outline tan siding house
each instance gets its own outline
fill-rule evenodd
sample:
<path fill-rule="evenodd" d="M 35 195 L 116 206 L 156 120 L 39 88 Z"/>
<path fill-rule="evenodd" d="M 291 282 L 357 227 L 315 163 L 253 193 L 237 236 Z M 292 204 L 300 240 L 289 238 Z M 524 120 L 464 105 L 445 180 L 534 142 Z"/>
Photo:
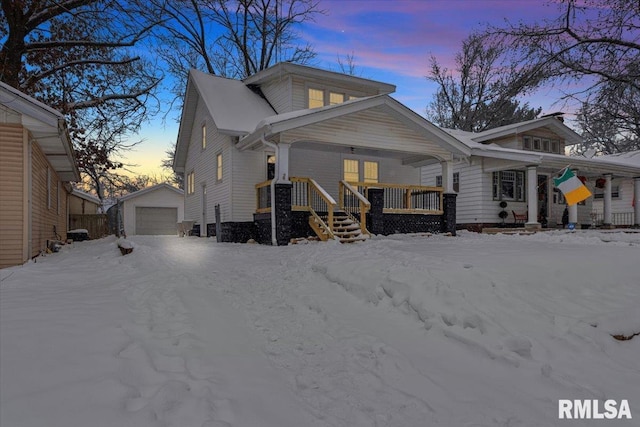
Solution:
<path fill-rule="evenodd" d="M 0 268 L 22 264 L 47 248 L 47 242 L 66 238 L 67 224 L 67 199 L 70 187 L 67 183 L 80 179 L 63 117 L 60 113 L 7 85 L 0 83 L 1 100 L 12 100 L 0 106 L 0 206 Z"/>

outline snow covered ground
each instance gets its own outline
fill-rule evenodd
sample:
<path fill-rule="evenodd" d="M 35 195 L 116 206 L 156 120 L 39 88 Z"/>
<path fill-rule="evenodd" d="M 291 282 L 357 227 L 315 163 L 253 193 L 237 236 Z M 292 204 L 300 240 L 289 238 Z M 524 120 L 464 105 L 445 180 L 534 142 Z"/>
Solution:
<path fill-rule="evenodd" d="M 76 243 L 25 266 L 0 270 L 0 423 L 1 427 L 146 426 L 204 427 L 399 426 L 640 426 L 640 337 L 618 342 L 610 336 L 640 333 L 640 233 L 585 231 L 577 232 L 554 231 L 523 236 L 463 234 L 457 236 L 392 236 L 350 245 L 314 242 L 275 248 L 261 245 L 218 244 L 212 239 L 140 236 L 130 239 L 135 251 L 122 257 L 114 238 Z M 632 420 L 558 420 L 558 399 L 628 399 Z"/>

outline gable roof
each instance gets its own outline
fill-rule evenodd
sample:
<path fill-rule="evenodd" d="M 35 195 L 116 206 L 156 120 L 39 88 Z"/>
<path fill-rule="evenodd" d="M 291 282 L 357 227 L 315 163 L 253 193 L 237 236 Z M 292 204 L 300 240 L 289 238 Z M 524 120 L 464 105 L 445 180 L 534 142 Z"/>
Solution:
<path fill-rule="evenodd" d="M 181 196 L 184 196 L 184 191 L 178 188 L 172 186 L 166 183 L 162 183 L 151 187 L 147 187 L 119 198 L 119 201 L 125 201 L 131 199 L 156 191 L 163 189 L 167 189 L 172 191 Z"/>
<path fill-rule="evenodd" d="M 0 102 L 8 108 L 21 114 L 21 124 L 30 132 L 42 150 L 47 159 L 62 181 L 80 181 L 80 175 L 77 166 L 74 152 L 68 132 L 64 116 L 56 110 L 0 81 Z"/>
<path fill-rule="evenodd" d="M 287 62 L 280 62 L 245 79 L 244 83 L 248 85 L 260 85 L 276 79 L 281 79 L 290 75 L 295 75 L 310 79 L 320 80 L 324 82 L 329 82 L 345 84 L 354 87 L 366 88 L 374 91 L 378 94 L 388 94 L 396 91 L 395 85 L 338 72 Z"/>
<path fill-rule="evenodd" d="M 262 136 L 266 138 L 282 132 L 314 124 L 377 107 L 381 107 L 419 134 L 428 138 L 446 150 L 456 154 L 465 156 L 469 154 L 469 148 L 421 116 L 388 95 L 384 94 L 369 97 L 353 99 L 346 102 L 313 109 L 307 109 L 266 117 L 256 126 L 255 130 L 240 140 L 236 146 L 240 149 L 252 148 L 260 144 Z"/>
<path fill-rule="evenodd" d="M 95 204 L 99 205 L 103 204 L 102 203 L 99 198 L 93 195 L 77 189 L 73 188 L 70 194 Z"/>
<path fill-rule="evenodd" d="M 185 98 L 179 128 L 174 164 L 174 170 L 180 171 L 186 160 L 186 156 L 194 124 L 197 106 L 199 102 L 204 103 L 218 131 L 223 134 L 235 136 L 244 135 L 252 131 L 258 122 L 265 117 L 275 114 L 275 110 L 269 105 L 267 101 L 247 87 L 242 81 L 220 77 L 192 69 L 189 73 Z"/>
<path fill-rule="evenodd" d="M 559 119 L 553 116 L 544 116 L 539 118 L 489 129 L 482 132 L 474 133 L 472 139 L 477 142 L 482 142 L 501 137 L 511 135 L 515 135 L 535 129 L 543 127 L 548 127 L 565 139 L 566 145 L 573 145 L 582 142 L 582 137 L 567 126 Z"/>

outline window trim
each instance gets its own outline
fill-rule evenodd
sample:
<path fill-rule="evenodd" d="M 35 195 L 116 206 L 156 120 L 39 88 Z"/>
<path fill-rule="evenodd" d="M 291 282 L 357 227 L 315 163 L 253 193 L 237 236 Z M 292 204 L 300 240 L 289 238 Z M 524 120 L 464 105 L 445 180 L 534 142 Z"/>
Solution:
<path fill-rule="evenodd" d="M 347 158 L 343 158 L 342 170 L 342 174 L 343 180 L 350 183 L 353 182 L 359 182 L 360 178 L 360 170 L 359 159 Z M 352 171 L 348 173 L 353 174 L 357 175 L 357 177 L 356 181 L 354 181 L 347 179 L 346 174 L 347 173 L 346 162 L 353 162 L 354 165 L 355 163 L 356 168 L 355 172 L 353 171 Z"/>
<path fill-rule="evenodd" d="M 196 171 L 192 170 L 187 174 L 187 195 L 193 195 L 195 192 L 195 172 Z"/>
<path fill-rule="evenodd" d="M 492 199 L 500 201 L 502 200 L 516 202 L 527 202 L 526 185 L 526 175 L 524 171 L 516 170 L 506 170 L 502 171 L 497 171 L 492 173 Z M 502 190 L 503 174 L 506 172 L 510 172 L 514 174 L 513 185 L 513 189 L 514 197 L 503 197 L 504 192 Z M 521 197 L 517 198 L 519 193 L 521 193 Z"/>
<path fill-rule="evenodd" d="M 223 181 L 224 167 L 224 163 L 223 152 L 219 151 L 216 155 L 216 182 L 221 182 Z"/>
<path fill-rule="evenodd" d="M 460 179 L 459 172 L 454 172 L 453 174 L 453 178 L 452 187 L 454 192 L 459 193 L 460 185 Z"/>
<path fill-rule="evenodd" d="M 202 123 L 201 128 L 201 149 L 203 152 L 206 148 L 207 144 L 207 139 L 206 141 L 207 135 L 207 130 L 206 121 Z"/>
<path fill-rule="evenodd" d="M 379 183 L 379 174 L 380 168 L 379 163 L 378 161 L 368 160 L 363 160 L 363 182 L 368 183 Z M 367 177 L 367 164 L 375 164 L 375 170 L 376 174 L 375 181 L 370 178 Z"/>
<path fill-rule="evenodd" d="M 332 104 L 330 98 L 331 98 L 331 94 L 342 95 L 343 99 L 342 103 L 346 102 L 350 100 L 360 98 L 366 96 L 366 94 L 359 92 L 353 92 L 341 88 L 329 86 L 318 86 L 314 84 L 305 84 L 305 108 L 310 109 L 319 108 L 331 105 L 337 105 L 341 103 Z M 310 90 L 315 90 L 323 92 L 323 106 L 310 107 Z"/>

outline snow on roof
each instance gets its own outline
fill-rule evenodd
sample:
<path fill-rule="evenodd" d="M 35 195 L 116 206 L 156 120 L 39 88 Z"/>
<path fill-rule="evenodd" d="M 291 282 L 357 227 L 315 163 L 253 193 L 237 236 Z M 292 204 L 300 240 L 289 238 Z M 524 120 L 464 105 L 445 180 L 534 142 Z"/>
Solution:
<path fill-rule="evenodd" d="M 640 167 L 640 150 L 628 152 L 623 153 L 619 153 L 597 157 L 594 158 L 594 160 L 600 160 L 610 162 L 622 163 Z"/>
<path fill-rule="evenodd" d="M 148 187 L 126 195 L 120 198 L 119 201 L 124 201 L 130 199 L 158 190 L 165 188 L 173 191 L 180 195 L 184 195 L 184 191 L 178 188 L 172 186 L 166 183 L 162 183 L 151 187 Z"/>
<path fill-rule="evenodd" d="M 71 194 L 78 197 L 96 204 L 100 205 L 102 204 L 99 198 L 98 197 L 80 190 L 73 188 Z"/>
<path fill-rule="evenodd" d="M 552 116 L 543 116 L 543 117 L 511 124 L 490 129 L 480 132 L 474 133 L 473 140 L 481 142 L 500 137 L 524 132 L 545 126 L 552 127 L 554 131 L 565 138 L 565 142 L 570 145 L 579 143 L 583 138 L 572 130 L 556 117 Z"/>
<path fill-rule="evenodd" d="M 253 131 L 258 123 L 266 117 L 272 116 L 275 112 L 268 102 L 249 88 L 242 81 L 224 78 L 208 74 L 195 70 L 191 70 L 190 75 L 216 126 L 221 133 L 238 134 L 245 134 Z"/>

